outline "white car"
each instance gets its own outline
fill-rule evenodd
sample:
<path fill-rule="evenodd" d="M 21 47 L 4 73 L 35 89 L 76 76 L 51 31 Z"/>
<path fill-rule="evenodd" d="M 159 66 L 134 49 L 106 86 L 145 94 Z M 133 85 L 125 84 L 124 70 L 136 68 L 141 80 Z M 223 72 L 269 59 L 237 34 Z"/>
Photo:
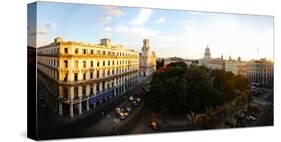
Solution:
<path fill-rule="evenodd" d="M 247 120 L 250 121 L 255 121 L 256 119 L 257 118 L 251 115 L 249 115 L 248 117 L 247 115 Z"/>

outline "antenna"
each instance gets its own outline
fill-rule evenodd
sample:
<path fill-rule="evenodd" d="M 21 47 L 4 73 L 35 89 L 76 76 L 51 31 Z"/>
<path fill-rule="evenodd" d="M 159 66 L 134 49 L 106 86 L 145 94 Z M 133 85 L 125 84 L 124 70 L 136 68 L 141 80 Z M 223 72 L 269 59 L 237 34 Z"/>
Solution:
<path fill-rule="evenodd" d="M 259 48 L 257 46 L 257 60 L 259 60 Z"/>

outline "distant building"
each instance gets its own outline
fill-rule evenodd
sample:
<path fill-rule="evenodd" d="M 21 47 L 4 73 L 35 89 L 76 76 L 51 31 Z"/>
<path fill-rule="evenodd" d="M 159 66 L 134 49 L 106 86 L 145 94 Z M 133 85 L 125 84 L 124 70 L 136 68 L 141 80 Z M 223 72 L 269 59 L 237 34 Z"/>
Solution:
<path fill-rule="evenodd" d="M 260 59 L 262 60 L 257 60 L 249 62 L 247 65 L 247 77 L 250 82 L 253 82 L 258 83 L 262 85 L 273 85 L 274 71 L 274 66 L 273 62 L 269 61 L 268 61 L 265 59 Z"/>
<path fill-rule="evenodd" d="M 140 75 L 143 76 L 143 77 L 152 75 L 156 70 L 156 55 L 154 51 L 151 51 L 151 49 L 149 45 L 149 41 L 148 39 L 144 39 L 143 41 L 143 45 L 142 50 L 140 54 Z"/>
<path fill-rule="evenodd" d="M 224 70 L 225 66 L 225 61 L 220 58 L 215 58 L 217 59 L 212 59 L 208 61 L 206 67 L 207 65 L 207 68 L 211 69 Z"/>
<path fill-rule="evenodd" d="M 164 60 L 164 66 L 166 66 L 170 64 L 171 63 L 180 62 L 180 61 L 184 62 L 187 66 L 190 66 L 192 63 L 192 61 L 188 60 L 177 60 L 169 58 L 162 59 Z"/>
<path fill-rule="evenodd" d="M 241 59 L 237 61 L 226 61 L 225 64 L 225 71 L 229 71 L 236 75 L 241 75 L 245 77 L 247 77 L 247 64 L 246 62 L 242 62 Z"/>
<path fill-rule="evenodd" d="M 216 58 L 212 59 L 211 56 L 211 52 L 209 47 L 207 44 L 207 48 L 205 50 L 204 54 L 204 58 L 200 59 L 199 60 L 199 64 L 197 65 L 202 66 L 204 66 L 210 69 L 215 69 L 224 70 L 224 66 L 225 62 L 222 55 L 221 58 Z"/>

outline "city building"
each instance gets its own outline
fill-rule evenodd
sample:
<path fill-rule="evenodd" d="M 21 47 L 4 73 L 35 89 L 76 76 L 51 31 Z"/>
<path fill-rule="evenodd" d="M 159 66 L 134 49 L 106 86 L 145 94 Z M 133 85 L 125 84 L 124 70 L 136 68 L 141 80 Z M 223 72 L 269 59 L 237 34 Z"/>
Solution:
<path fill-rule="evenodd" d="M 58 37 L 51 44 L 38 48 L 37 51 L 38 91 L 39 95 L 48 105 L 51 108 L 61 116 L 64 116 L 68 118 L 77 118 L 81 114 L 90 110 L 90 109 L 114 96 L 122 94 L 137 83 L 137 78 L 139 74 L 139 52 L 128 49 L 121 45 L 112 45 L 111 39 L 101 39 L 99 44 L 93 44 L 71 41 L 64 41 L 62 38 Z"/>
<path fill-rule="evenodd" d="M 271 86 L 273 85 L 274 71 L 274 66 L 273 62 L 269 61 L 267 61 L 264 57 L 263 59 L 250 61 L 251 62 L 247 63 L 247 77 L 250 82 L 258 83 L 262 85 L 267 85 Z"/>
<path fill-rule="evenodd" d="M 220 58 L 211 58 L 211 52 L 209 47 L 207 44 L 207 46 L 204 53 L 204 58 L 200 59 L 199 58 L 199 62 L 198 65 L 200 66 L 204 66 L 210 69 L 215 69 L 224 70 L 225 62 L 223 58 L 223 56 Z"/>
<path fill-rule="evenodd" d="M 164 62 L 164 66 L 166 66 L 172 63 L 173 63 L 181 61 L 185 63 L 188 67 L 192 64 L 192 61 L 191 60 L 187 60 L 181 59 L 183 60 L 178 60 L 171 58 L 163 58 Z"/>
<path fill-rule="evenodd" d="M 239 56 L 237 61 L 233 60 L 227 61 L 225 63 L 225 71 L 229 71 L 236 75 L 241 75 L 245 77 L 247 77 L 247 62 L 242 62 L 240 57 Z"/>
<path fill-rule="evenodd" d="M 148 39 L 144 39 L 143 41 L 143 45 L 142 50 L 140 54 L 140 75 L 144 77 L 152 75 L 156 70 L 156 55 L 154 51 L 151 51 L 149 44 L 149 40 Z"/>

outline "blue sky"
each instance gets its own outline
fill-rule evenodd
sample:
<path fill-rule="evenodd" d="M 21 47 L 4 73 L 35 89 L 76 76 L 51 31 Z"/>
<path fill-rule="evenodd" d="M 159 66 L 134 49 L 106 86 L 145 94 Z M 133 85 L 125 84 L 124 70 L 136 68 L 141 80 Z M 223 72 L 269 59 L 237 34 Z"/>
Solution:
<path fill-rule="evenodd" d="M 129 48 L 140 51 L 142 44 L 142 40 L 146 38 L 150 39 L 150 46 L 156 53 L 157 57 L 170 57 L 175 56 L 193 59 L 203 58 L 204 50 L 208 44 L 210 46 L 212 58 L 216 58 L 222 55 L 226 58 L 231 57 L 236 59 L 239 55 L 243 59 L 247 60 L 264 57 L 273 60 L 273 17 L 267 16 L 261 16 L 215 13 L 209 13 L 188 11 L 153 9 L 89 5 L 85 4 L 73 4 L 45 2 L 39 2 L 37 6 L 37 27 L 29 23 L 28 33 L 33 33 L 36 28 L 37 44 L 39 46 L 52 42 L 55 37 L 60 36 L 67 40 L 82 41 L 92 43 L 98 43 L 100 38 L 111 38 L 114 44 L 121 44 Z M 28 15 L 34 14 L 34 10 L 29 10 Z M 33 21 L 30 18 L 28 20 Z"/>

